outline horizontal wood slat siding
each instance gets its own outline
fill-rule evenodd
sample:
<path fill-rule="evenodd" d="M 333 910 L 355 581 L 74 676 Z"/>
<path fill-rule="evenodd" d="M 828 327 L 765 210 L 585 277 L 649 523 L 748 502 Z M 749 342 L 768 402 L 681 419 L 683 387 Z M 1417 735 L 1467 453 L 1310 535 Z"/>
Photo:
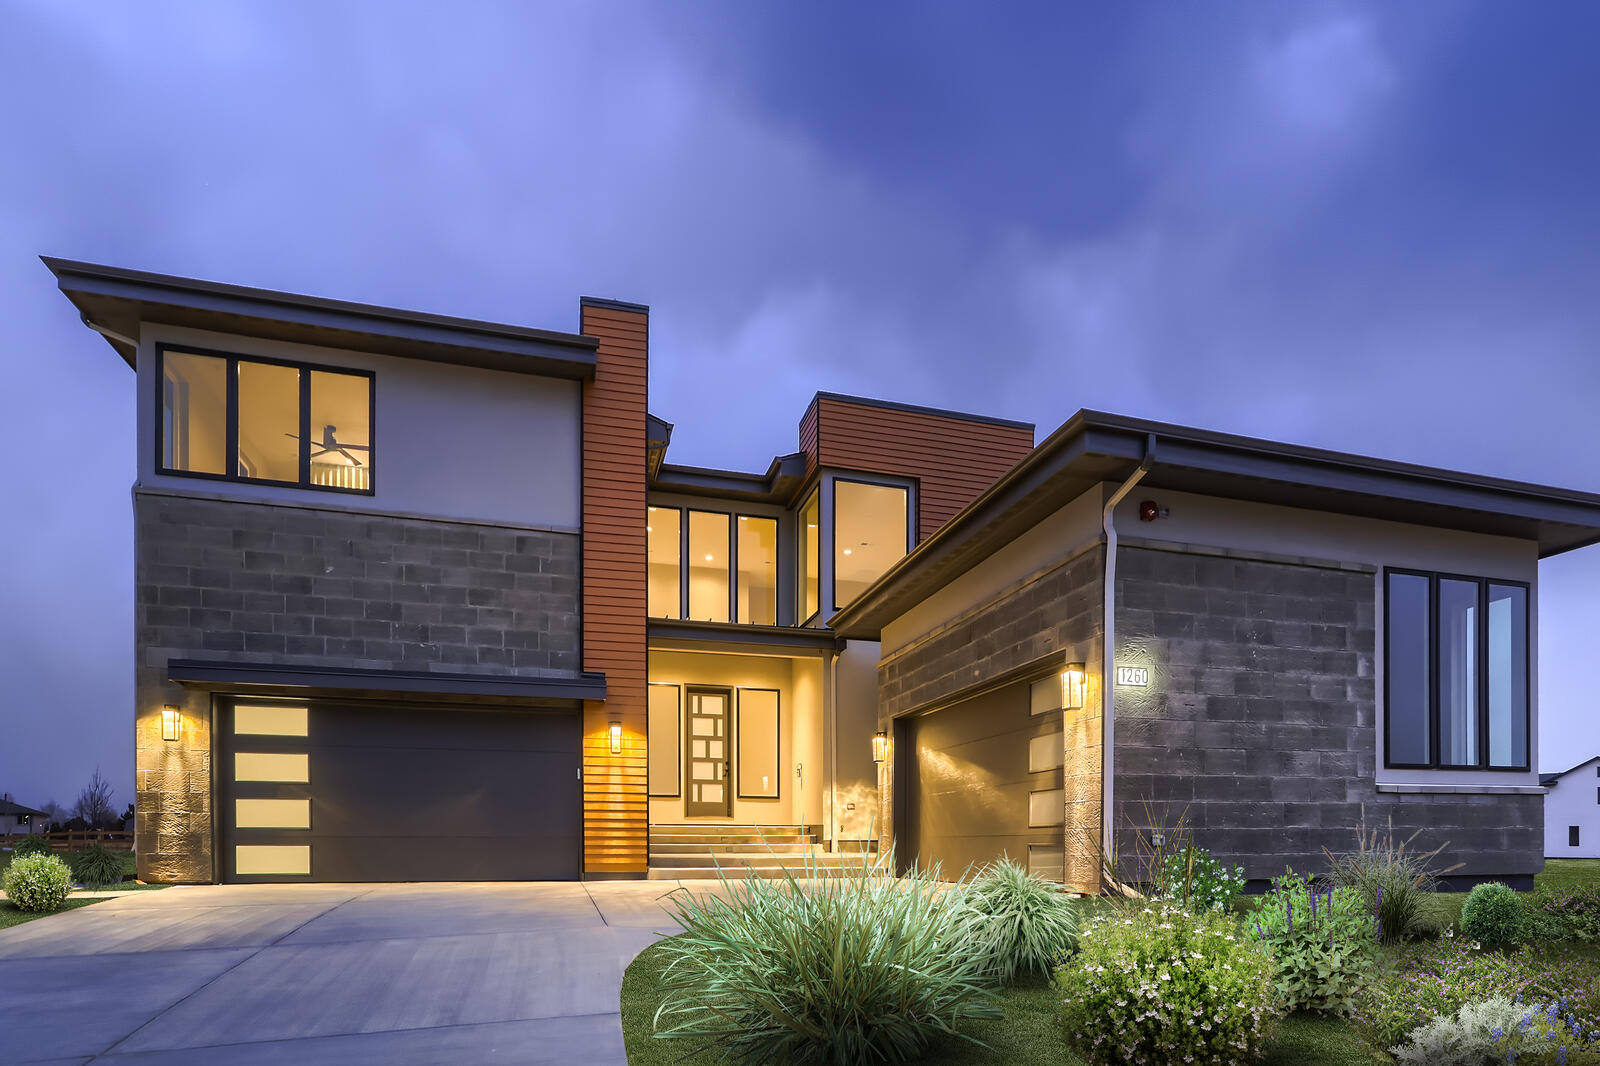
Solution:
<path fill-rule="evenodd" d="M 583 386 L 583 604 L 584 668 L 607 675 L 607 700 L 586 702 L 584 716 L 584 868 L 586 873 L 645 874 L 647 867 L 648 810 L 646 756 L 646 644 L 645 439 L 646 435 L 648 314 L 586 305 L 581 310 L 581 332 L 599 340 L 595 378 Z M 623 723 L 623 753 L 615 756 L 610 749 L 609 722 Z"/>
<path fill-rule="evenodd" d="M 918 540 L 925 539 L 974 499 L 1033 448 L 1033 435 L 1030 429 L 819 397 L 806 417 L 815 416 L 816 460 L 823 466 L 917 478 L 919 503 Z M 806 421 L 801 422 L 801 444 L 806 448 Z"/>

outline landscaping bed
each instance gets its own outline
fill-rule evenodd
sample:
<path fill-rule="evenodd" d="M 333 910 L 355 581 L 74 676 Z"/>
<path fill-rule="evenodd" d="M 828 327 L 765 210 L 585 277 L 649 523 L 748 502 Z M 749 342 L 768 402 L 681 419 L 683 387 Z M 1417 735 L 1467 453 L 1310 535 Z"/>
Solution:
<path fill-rule="evenodd" d="M 1198 966 L 1191 990 L 1163 997 L 1159 1010 L 1187 1015 L 1208 986 L 1239 978 L 1238 1005 L 1272 1002 L 1258 1025 L 1245 1016 L 1232 1023 L 1246 1049 L 1236 1054 L 1215 1042 L 1194 1060 L 1313 1066 L 1407 1062 L 1600 1063 L 1600 860 L 1551 860 L 1532 893 L 1457 893 L 1427 891 L 1426 863 L 1397 851 L 1400 871 L 1423 874 L 1418 892 L 1363 897 L 1356 885 L 1364 874 L 1393 872 L 1357 862 L 1345 883 L 1286 881 L 1267 899 L 1232 896 L 1220 910 L 1177 902 L 1078 901 L 1084 943 L 1043 971 L 1023 972 L 971 993 L 971 1017 L 952 1007 L 960 997 L 937 999 L 928 1013 L 946 1018 L 920 1043 L 899 1033 L 882 1045 L 897 1049 L 881 1060 L 945 1064 L 1081 1064 L 1137 1061 L 1135 1054 L 1091 1053 L 1088 1033 L 1138 993 L 1139 979 L 1126 977 L 1156 957 L 1183 961 L 1173 969 L 1174 986 L 1183 982 L 1182 967 Z M 745 1061 L 869 1062 L 860 1052 L 840 1053 L 845 1041 L 867 1039 L 824 1009 L 821 1028 L 838 1037 L 798 1039 L 761 1012 L 762 966 L 776 985 L 806 984 L 808 999 L 783 1001 L 782 1011 L 808 1010 L 832 996 L 868 996 L 851 984 L 791 963 L 808 953 L 829 961 L 807 937 L 818 928 L 842 946 L 838 973 L 848 973 L 863 943 L 844 898 L 790 923 L 811 928 L 781 949 L 727 966 L 742 938 L 783 938 L 783 886 L 723 905 L 691 910 L 686 932 L 643 951 L 625 973 L 620 1009 L 628 1060 L 634 1066 Z M 1143 1048 L 1149 1062 L 1184 1061 L 1186 1025 L 1141 1021 L 1130 1007 L 1128 1024 L 1115 1023 L 1116 1039 Z M 1500 1048 L 1478 1059 L 1462 1049 L 1475 1039 Z M 787 1043 L 762 1046 L 759 1035 L 728 1036 L 741 1025 Z M 902 935 L 895 917 L 864 923 Z M 1249 973 L 1263 950 L 1270 958 L 1258 978 Z M 718 1031 L 717 1010 L 740 1021 Z M 1506 1019 L 1492 1028 L 1481 1020 L 1497 1011 Z M 701 971 L 700 958 L 718 955 L 724 960 Z M 1405 927 L 1384 932 L 1379 914 Z M 1162 937 L 1182 944 L 1163 957 Z M 681 1035 L 668 1040 L 655 1035 L 676 1025 Z M 1233 1006 L 1217 996 L 1203 1011 Z M 1195 1007 L 1193 1023 L 1212 1016 Z M 874 959 L 858 965 L 870 978 Z M 1177 1033 L 1174 1048 L 1160 1043 Z"/>

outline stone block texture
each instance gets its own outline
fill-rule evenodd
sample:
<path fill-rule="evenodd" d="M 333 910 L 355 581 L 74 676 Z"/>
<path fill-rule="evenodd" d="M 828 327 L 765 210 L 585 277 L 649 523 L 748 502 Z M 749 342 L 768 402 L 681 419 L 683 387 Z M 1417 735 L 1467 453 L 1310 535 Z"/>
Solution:
<path fill-rule="evenodd" d="M 141 878 L 158 881 L 210 881 L 214 877 L 212 857 L 210 697 L 166 681 L 168 659 L 186 659 L 527 676 L 575 675 L 579 670 L 579 535 L 136 492 L 136 814 Z M 159 712 L 169 703 L 184 711 L 181 739 L 162 741 Z"/>
<path fill-rule="evenodd" d="M 1401 839 L 1421 829 L 1415 845 L 1427 849 L 1447 844 L 1439 864 L 1462 863 L 1459 878 L 1525 877 L 1542 868 L 1542 797 L 1511 795 L 1398 795 L 1376 791 L 1375 577 L 1373 572 L 1124 546 L 1118 553 L 1117 663 L 1149 667 L 1148 688 L 1118 687 L 1116 694 L 1114 790 L 1120 848 L 1132 855 L 1134 832 L 1148 828 L 1147 803 L 1165 820 L 1187 812 L 1197 842 L 1254 879 L 1270 878 L 1288 866 L 1316 872 L 1327 868 L 1323 848 L 1337 852 L 1352 847 L 1363 816 L 1370 828 L 1392 825 Z"/>
<path fill-rule="evenodd" d="M 892 732 L 893 719 L 952 703 L 1047 663 L 1085 662 L 1093 679 L 1101 649 L 1103 552 L 1097 548 L 1085 551 L 885 657 L 878 671 L 879 728 Z M 1098 886 L 1101 815 L 1101 775 L 1099 693 L 1092 680 L 1086 711 L 1070 712 L 1063 724 L 1065 802 L 1063 840 L 1066 883 L 1089 892 Z M 894 812 L 893 763 L 893 758 L 879 765 L 883 847 L 893 843 Z"/>

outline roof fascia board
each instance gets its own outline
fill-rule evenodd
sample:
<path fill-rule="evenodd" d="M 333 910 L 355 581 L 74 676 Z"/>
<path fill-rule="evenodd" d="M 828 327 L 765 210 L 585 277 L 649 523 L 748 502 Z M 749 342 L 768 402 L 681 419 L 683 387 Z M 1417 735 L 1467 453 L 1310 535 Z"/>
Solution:
<path fill-rule="evenodd" d="M 174 659 L 168 661 L 168 680 L 199 689 L 227 686 L 266 688 L 340 690 L 439 695 L 515 697 L 544 700 L 604 700 L 606 695 L 605 675 L 591 672 L 577 677 L 522 677 L 307 666 L 291 664 L 266 664 Z"/>

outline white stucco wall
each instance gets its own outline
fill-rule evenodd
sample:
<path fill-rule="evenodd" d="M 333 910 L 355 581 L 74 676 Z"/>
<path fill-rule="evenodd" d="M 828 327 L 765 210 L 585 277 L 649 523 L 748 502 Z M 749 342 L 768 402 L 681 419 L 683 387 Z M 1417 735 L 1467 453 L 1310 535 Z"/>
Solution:
<path fill-rule="evenodd" d="M 148 323 L 142 329 L 138 361 L 138 483 L 141 487 L 245 500 L 441 518 L 525 528 L 577 531 L 581 523 L 581 391 L 580 382 L 266 340 Z M 158 403 L 154 353 L 158 343 L 185 344 L 224 352 L 367 370 L 375 373 L 376 494 L 364 496 L 155 474 Z"/>
<path fill-rule="evenodd" d="M 1546 858 L 1600 858 L 1600 757 L 1596 757 L 1565 774 L 1549 787 L 1545 797 Z M 1569 829 L 1572 825 L 1580 828 L 1580 842 L 1578 847 L 1569 846 Z"/>

